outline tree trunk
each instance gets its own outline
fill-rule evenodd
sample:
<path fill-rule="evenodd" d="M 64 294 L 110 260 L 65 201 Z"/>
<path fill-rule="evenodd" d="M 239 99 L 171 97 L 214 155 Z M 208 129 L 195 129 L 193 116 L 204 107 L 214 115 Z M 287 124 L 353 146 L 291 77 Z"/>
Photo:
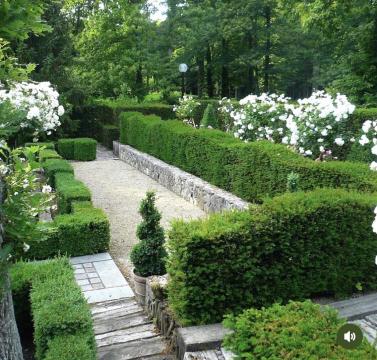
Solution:
<path fill-rule="evenodd" d="M 228 62 L 228 47 L 225 39 L 222 39 L 222 63 L 221 84 L 221 96 L 224 97 L 229 97 L 230 87 L 229 77 Z"/>
<path fill-rule="evenodd" d="M 0 360 L 23 360 L 22 348 L 16 322 L 11 291 L 9 276 L 7 269 L 5 273 L 0 273 L 3 278 L 0 283 L 3 286 L 0 289 Z M 0 205 L 3 201 L 3 184 L 0 179 Z M 0 248 L 4 240 L 3 239 L 2 228 L 0 225 Z"/>
<path fill-rule="evenodd" d="M 266 32 L 266 45 L 265 49 L 264 66 L 264 92 L 268 92 L 270 88 L 270 63 L 271 41 L 271 8 L 268 6 L 266 6 L 265 9 Z"/>
<path fill-rule="evenodd" d="M 248 79 L 247 86 L 247 91 L 249 94 L 251 93 L 255 94 L 256 92 L 256 82 L 254 66 L 250 63 L 248 65 L 248 72 L 247 81 Z M 253 37 L 251 33 L 248 33 L 247 37 L 248 45 L 249 49 L 252 50 L 254 46 L 254 41 Z"/>
<path fill-rule="evenodd" d="M 198 90 L 198 97 L 201 98 L 203 97 L 205 88 L 204 81 L 205 83 L 205 69 L 204 58 L 200 56 L 200 57 L 197 58 L 198 72 L 197 84 Z"/>
<path fill-rule="evenodd" d="M 212 73 L 212 57 L 210 45 L 208 43 L 207 48 L 207 53 L 206 57 L 207 67 L 207 93 L 209 98 L 212 98 L 214 95 L 214 87 Z"/>
<path fill-rule="evenodd" d="M 23 359 L 21 343 L 20 340 L 14 313 L 13 302 L 11 293 L 9 276 L 6 272 L 3 291 L 0 296 L 2 296 L 0 303 L 0 359 L 9 360 L 21 360 Z"/>

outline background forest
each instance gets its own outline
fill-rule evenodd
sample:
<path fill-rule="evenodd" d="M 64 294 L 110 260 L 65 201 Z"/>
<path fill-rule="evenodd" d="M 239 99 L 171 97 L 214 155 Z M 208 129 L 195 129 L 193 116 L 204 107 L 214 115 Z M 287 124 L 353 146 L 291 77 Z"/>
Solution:
<path fill-rule="evenodd" d="M 308 96 L 316 89 L 325 89 L 330 92 L 346 94 L 354 103 L 370 106 L 377 105 L 377 3 L 372 0 L 309 0 L 305 1 L 287 0 L 215 0 L 191 1 L 167 0 L 166 20 L 152 21 L 150 16 L 154 9 L 147 1 L 105 0 L 38 0 L 27 6 L 28 18 L 41 15 L 43 22 L 29 31 L 31 36 L 18 36 L 17 19 L 26 0 L 17 0 L 0 3 L 0 30 L 0 37 L 9 43 L 9 48 L 2 51 L 10 52 L 22 64 L 36 64 L 31 78 L 38 81 L 50 80 L 67 101 L 74 106 L 88 98 L 118 98 L 143 100 L 148 94 L 158 92 L 157 98 L 173 103 L 179 93 L 181 81 L 178 65 L 183 62 L 188 64 L 186 91 L 202 98 L 222 97 L 241 98 L 251 93 L 273 92 L 282 93 L 295 99 Z M 150 94 L 146 100 L 154 99 Z"/>

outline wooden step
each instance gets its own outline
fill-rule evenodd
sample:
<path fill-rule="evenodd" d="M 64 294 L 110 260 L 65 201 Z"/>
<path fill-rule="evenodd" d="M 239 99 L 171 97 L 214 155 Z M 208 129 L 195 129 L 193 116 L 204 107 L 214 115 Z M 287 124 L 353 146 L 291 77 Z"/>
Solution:
<path fill-rule="evenodd" d="M 165 345 L 162 336 L 155 336 L 155 337 L 144 339 L 140 339 L 126 343 L 111 345 L 98 348 L 98 360 L 126 360 L 147 359 L 152 358 L 157 356 L 156 360 L 157 359 L 166 359 L 163 354 L 165 350 Z"/>
<path fill-rule="evenodd" d="M 133 341 L 139 339 L 145 339 L 157 336 L 156 330 L 153 324 L 144 324 L 134 327 L 125 329 L 113 331 L 108 333 L 96 335 L 95 337 L 97 345 L 97 347 L 100 347 L 117 344 L 122 344 Z"/>
<path fill-rule="evenodd" d="M 96 335 L 101 334 L 112 332 L 118 330 L 126 329 L 140 325 L 146 324 L 150 324 L 151 322 L 146 315 L 142 312 L 138 312 L 126 315 L 114 318 L 109 318 L 105 316 L 100 319 L 96 319 L 94 323 L 94 331 Z"/>

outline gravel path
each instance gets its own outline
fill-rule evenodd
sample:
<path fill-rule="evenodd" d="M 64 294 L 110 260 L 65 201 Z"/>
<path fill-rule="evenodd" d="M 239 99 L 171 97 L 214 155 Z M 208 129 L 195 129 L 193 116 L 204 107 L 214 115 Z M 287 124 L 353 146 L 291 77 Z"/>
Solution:
<path fill-rule="evenodd" d="M 157 195 L 156 205 L 162 214 L 161 224 L 165 229 L 169 228 L 170 221 L 174 218 L 192 219 L 207 216 L 202 210 L 191 204 L 124 162 L 114 159 L 114 155 L 109 151 L 99 145 L 97 152 L 97 160 L 90 162 L 72 162 L 75 172 L 75 176 L 82 181 L 90 188 L 94 205 L 104 210 L 110 219 L 111 235 L 110 253 L 124 274 L 128 275 L 131 268 L 129 257 L 132 246 L 138 241 L 136 237 L 136 228 L 141 219 L 138 210 L 141 199 L 145 197 L 145 193 L 150 190 L 154 190 Z"/>

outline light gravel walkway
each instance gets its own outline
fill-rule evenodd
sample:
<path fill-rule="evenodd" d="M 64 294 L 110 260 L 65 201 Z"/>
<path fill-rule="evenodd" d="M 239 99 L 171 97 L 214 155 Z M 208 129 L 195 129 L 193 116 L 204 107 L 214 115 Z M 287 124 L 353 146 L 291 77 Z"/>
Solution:
<path fill-rule="evenodd" d="M 162 214 L 161 224 L 165 229 L 169 228 L 170 221 L 174 218 L 192 219 L 207 216 L 202 210 L 191 204 L 124 162 L 114 159 L 114 155 L 108 150 L 99 145 L 97 152 L 97 160 L 90 162 L 72 162 L 76 177 L 82 181 L 90 188 L 94 205 L 104 210 L 110 219 L 111 235 L 110 253 L 124 274 L 127 276 L 131 267 L 129 256 L 132 246 L 138 241 L 136 237 L 136 229 L 141 220 L 138 211 L 140 202 L 148 190 L 154 190 L 157 195 L 156 205 Z"/>

